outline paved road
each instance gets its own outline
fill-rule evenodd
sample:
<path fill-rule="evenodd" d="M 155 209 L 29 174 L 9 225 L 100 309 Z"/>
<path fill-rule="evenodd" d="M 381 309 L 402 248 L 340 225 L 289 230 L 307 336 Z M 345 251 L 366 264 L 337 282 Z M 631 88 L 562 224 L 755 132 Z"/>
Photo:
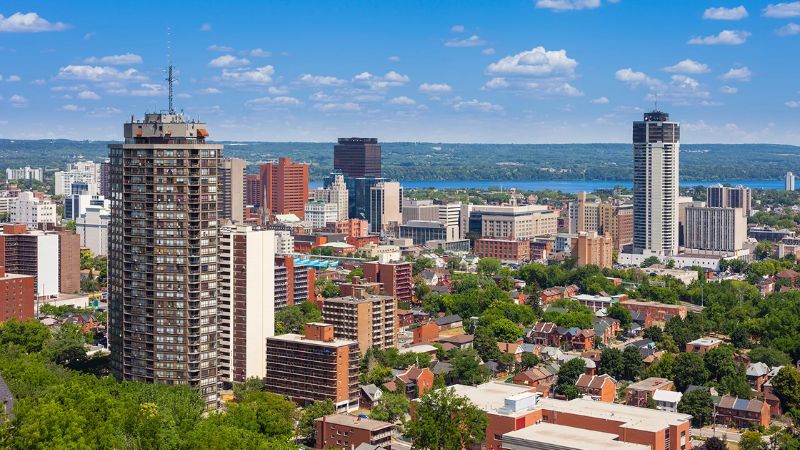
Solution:
<path fill-rule="evenodd" d="M 715 431 L 710 427 L 705 427 L 701 429 L 693 428 L 691 430 L 691 435 L 696 436 L 701 436 L 706 438 L 710 437 L 715 436 L 721 439 L 729 441 L 738 443 L 741 439 L 741 434 L 737 432 L 729 431 L 724 427 L 717 426 Z"/>

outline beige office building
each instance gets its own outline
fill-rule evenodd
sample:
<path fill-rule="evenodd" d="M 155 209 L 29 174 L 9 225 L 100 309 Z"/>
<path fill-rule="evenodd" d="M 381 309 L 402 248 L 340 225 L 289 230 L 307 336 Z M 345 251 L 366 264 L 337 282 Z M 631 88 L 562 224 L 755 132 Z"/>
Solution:
<path fill-rule="evenodd" d="M 244 183 L 247 163 L 243 160 L 235 158 L 224 158 L 220 160 L 219 195 L 220 218 L 229 220 L 235 223 L 244 223 L 245 200 Z"/>
<path fill-rule="evenodd" d="M 379 295 L 367 295 L 362 298 L 350 297 L 329 298 L 324 301 L 322 311 L 324 321 L 333 325 L 335 338 L 358 341 L 359 351 L 363 354 L 371 347 L 377 347 L 383 349 L 397 346 L 397 338 L 399 327 L 397 312 L 397 299 L 391 296 Z"/>
<path fill-rule="evenodd" d="M 685 212 L 686 216 L 685 228 L 685 247 L 687 251 L 696 250 L 723 252 L 736 252 L 742 249 L 747 238 L 747 220 L 744 214 L 744 210 L 740 208 L 724 208 L 688 207 Z"/>

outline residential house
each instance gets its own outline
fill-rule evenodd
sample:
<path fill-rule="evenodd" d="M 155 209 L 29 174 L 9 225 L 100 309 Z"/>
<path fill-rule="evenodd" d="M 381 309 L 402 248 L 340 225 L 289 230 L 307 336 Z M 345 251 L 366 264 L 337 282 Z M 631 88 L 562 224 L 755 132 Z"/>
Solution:
<path fill-rule="evenodd" d="M 716 423 L 739 428 L 750 428 L 756 426 L 770 427 L 770 407 L 766 402 L 756 399 L 749 400 L 727 395 L 724 395 L 715 402 Z"/>
<path fill-rule="evenodd" d="M 334 448 L 351 449 L 367 444 L 378 447 L 390 448 L 391 444 L 394 425 L 389 423 L 346 414 L 335 414 L 319 418 L 315 420 L 316 438 L 316 449 L 323 449 Z"/>
<path fill-rule="evenodd" d="M 593 320 L 593 328 L 596 336 L 599 337 L 602 344 L 607 345 L 615 338 L 620 329 L 620 321 L 609 317 L 595 317 Z"/>
<path fill-rule="evenodd" d="M 441 330 L 439 326 L 434 322 L 428 322 L 419 325 L 412 330 L 412 342 L 415 344 L 420 344 L 429 343 L 437 341 Z"/>
<path fill-rule="evenodd" d="M 578 389 L 585 397 L 589 397 L 594 400 L 610 403 L 613 403 L 616 397 L 617 382 L 612 377 L 606 374 L 600 375 L 589 375 L 583 374 L 578 379 L 575 385 Z"/>
<path fill-rule="evenodd" d="M 559 337 L 556 331 L 558 327 L 555 323 L 547 322 L 537 322 L 530 331 L 527 337 L 529 341 L 536 345 L 558 347 L 559 345 Z"/>
<path fill-rule="evenodd" d="M 748 383 L 754 391 L 761 392 L 763 386 L 768 380 L 768 376 L 770 372 L 770 367 L 762 362 L 748 364 L 746 370 L 746 378 Z"/>
<path fill-rule="evenodd" d="M 379 403 L 382 397 L 383 391 L 379 387 L 374 384 L 369 384 L 365 385 L 361 385 L 360 388 L 361 397 L 360 398 L 360 406 L 366 409 L 372 409 L 375 405 Z"/>
<path fill-rule="evenodd" d="M 522 344 L 519 342 L 513 342 L 509 343 L 505 342 L 497 342 L 497 346 L 502 353 L 510 354 L 514 357 L 514 361 L 521 362 L 522 352 L 523 354 Z"/>
<path fill-rule="evenodd" d="M 463 319 L 457 314 L 441 317 L 435 319 L 435 323 L 443 330 L 462 327 L 463 325 Z"/>
<path fill-rule="evenodd" d="M 674 390 L 674 383 L 670 380 L 662 378 L 652 377 L 630 384 L 626 390 L 626 403 L 633 406 L 646 407 L 648 406 L 649 401 L 657 390 Z"/>
<path fill-rule="evenodd" d="M 683 395 L 682 393 L 669 390 L 656 389 L 653 393 L 652 398 L 657 409 L 670 412 L 678 412 L 677 409 L 679 403 Z"/>
<path fill-rule="evenodd" d="M 685 351 L 691 353 L 696 353 L 703 354 L 713 349 L 717 348 L 721 345 L 722 341 L 720 339 L 711 337 L 704 337 L 692 341 L 687 343 L 686 346 Z"/>
<path fill-rule="evenodd" d="M 433 387 L 434 375 L 432 371 L 426 367 L 420 369 L 415 366 L 410 366 L 409 368 L 395 372 L 395 382 L 400 381 L 404 384 L 405 388 L 404 394 L 411 400 L 422 396 L 425 392 Z"/>
<path fill-rule="evenodd" d="M 459 335 L 445 337 L 440 337 L 438 341 L 441 345 L 447 344 L 451 344 L 455 348 L 462 349 L 472 348 L 474 339 L 474 336 L 469 334 L 463 334 Z"/>
<path fill-rule="evenodd" d="M 798 287 L 797 281 L 800 276 L 800 273 L 797 272 L 791 269 L 787 269 L 777 273 L 776 276 L 778 282 L 784 281 L 785 284 L 792 287 Z"/>

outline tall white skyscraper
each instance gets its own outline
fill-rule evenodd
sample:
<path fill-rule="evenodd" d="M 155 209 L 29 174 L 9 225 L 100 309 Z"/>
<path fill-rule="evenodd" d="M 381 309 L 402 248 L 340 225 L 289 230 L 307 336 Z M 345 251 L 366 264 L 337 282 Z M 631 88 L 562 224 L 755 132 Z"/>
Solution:
<path fill-rule="evenodd" d="M 59 171 L 54 173 L 55 185 L 55 195 L 70 195 L 72 191 L 72 183 L 84 183 L 91 187 L 90 195 L 98 195 L 101 175 L 101 164 L 90 161 L 79 161 L 77 162 L 68 164 L 65 171 Z"/>
<path fill-rule="evenodd" d="M 670 256 L 678 253 L 678 215 L 680 128 L 679 123 L 669 121 L 669 114 L 658 111 L 644 113 L 644 120 L 633 122 L 634 192 L 634 252 L 660 256 Z"/>
<path fill-rule="evenodd" d="M 785 190 L 788 191 L 794 191 L 795 189 L 795 178 L 796 178 L 793 172 L 787 172 L 784 179 L 785 183 Z"/>
<path fill-rule="evenodd" d="M 370 211 L 370 232 L 375 233 L 379 233 L 386 232 L 393 228 L 399 227 L 402 222 L 403 189 L 399 182 L 388 182 L 381 182 L 371 188 L 370 193 L 370 201 L 369 205 Z"/>
<path fill-rule="evenodd" d="M 337 205 L 337 214 L 338 220 L 345 220 L 348 218 L 349 206 L 348 192 L 344 177 L 341 173 L 332 173 L 330 176 L 332 180 L 328 186 L 324 188 L 319 188 L 311 192 L 313 199 L 322 201 L 326 203 L 332 203 Z"/>

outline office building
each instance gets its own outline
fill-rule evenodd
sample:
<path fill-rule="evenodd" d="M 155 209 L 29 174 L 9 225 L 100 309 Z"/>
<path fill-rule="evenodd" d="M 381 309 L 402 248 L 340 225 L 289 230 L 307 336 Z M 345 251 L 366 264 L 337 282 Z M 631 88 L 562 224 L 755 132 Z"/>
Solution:
<path fill-rule="evenodd" d="M 124 143 L 110 145 L 111 218 L 109 228 L 109 337 L 112 373 L 121 380 L 172 385 L 188 385 L 198 390 L 208 408 L 217 408 L 219 380 L 218 365 L 218 282 L 217 278 L 218 234 L 218 196 L 220 155 L 224 145 L 207 143 L 207 124 L 186 120 L 182 114 L 175 113 L 171 104 L 167 113 L 146 113 L 143 120 L 132 120 L 124 125 Z"/>
<path fill-rule="evenodd" d="M 32 229 L 38 229 L 40 224 L 50 224 L 55 225 L 57 222 L 57 205 L 48 199 L 44 199 L 29 191 L 19 192 L 13 208 L 11 211 L 10 220 L 13 223 L 23 224 Z"/>
<path fill-rule="evenodd" d="M 429 241 L 440 241 L 451 242 L 459 239 L 458 232 L 458 227 L 453 225 L 446 225 L 439 221 L 411 220 L 400 226 L 399 238 L 411 238 L 414 245 L 423 245 Z"/>
<path fill-rule="evenodd" d="M 384 181 L 377 184 L 370 189 L 370 212 L 369 216 L 370 232 L 378 234 L 387 233 L 397 229 L 402 222 L 403 190 L 399 182 Z"/>
<path fill-rule="evenodd" d="M 526 205 L 522 206 L 510 205 L 472 205 L 469 212 L 467 229 L 468 233 L 479 233 L 480 237 L 510 239 L 528 239 L 542 236 L 553 235 L 557 234 L 557 227 L 558 213 L 550 210 L 545 206 L 537 205 Z"/>
<path fill-rule="evenodd" d="M 614 248 L 621 251 L 625 246 L 630 245 L 633 241 L 633 204 L 601 203 L 599 207 L 599 222 L 598 234 L 610 234 Z"/>
<path fill-rule="evenodd" d="M 577 200 L 570 203 L 568 207 L 568 219 L 569 223 L 568 230 L 569 234 L 576 234 L 580 232 L 585 232 L 598 231 L 600 227 L 600 208 L 601 206 L 600 199 L 596 197 L 589 199 L 586 192 L 579 192 L 577 195 Z"/>
<path fill-rule="evenodd" d="M 279 160 L 260 165 L 261 195 L 261 205 L 265 213 L 273 215 L 286 214 L 293 214 L 302 219 L 304 218 L 304 207 L 308 197 L 308 164 L 292 162 L 289 158 L 279 158 Z"/>
<path fill-rule="evenodd" d="M 335 203 L 328 203 L 322 200 L 312 200 L 305 204 L 304 211 L 306 222 L 314 229 L 324 228 L 331 223 L 335 223 L 338 219 L 338 205 Z"/>
<path fill-rule="evenodd" d="M 323 323 L 308 323 L 304 335 L 294 334 L 285 334 L 267 338 L 266 349 L 266 376 L 264 380 L 267 391 L 290 398 L 302 406 L 321 400 L 332 400 L 338 413 L 358 410 L 360 397 L 358 383 L 360 372 L 360 355 L 357 342 L 335 338 L 332 325 Z"/>
<path fill-rule="evenodd" d="M 461 212 L 462 206 L 461 202 L 449 202 L 438 205 L 438 220 L 449 227 L 454 227 L 457 231 L 457 239 L 465 239 L 464 235 L 461 230 Z"/>
<path fill-rule="evenodd" d="M 339 138 L 338 143 L 334 145 L 334 160 L 333 164 L 334 170 L 338 170 L 346 177 L 350 178 L 373 177 L 378 178 L 382 176 L 381 167 L 381 148 L 377 138 L 355 138 Z"/>
<path fill-rule="evenodd" d="M 360 417 L 348 414 L 336 414 L 322 417 L 315 420 L 316 434 L 315 449 L 329 449 L 333 448 L 367 450 L 387 449 L 391 448 L 394 425 L 390 423 Z"/>
<path fill-rule="evenodd" d="M 77 233 L 61 229 L 54 232 L 58 235 L 59 251 L 58 255 L 59 261 L 59 292 L 63 293 L 76 294 L 80 292 L 80 269 L 81 265 L 80 248 L 80 237 Z"/>
<path fill-rule="evenodd" d="M 6 272 L 5 263 L 5 237 L 0 234 L 0 323 L 12 319 L 21 320 L 19 321 L 33 319 L 35 314 L 34 309 L 34 301 L 35 297 L 34 286 L 34 277 L 30 275 L 15 274 Z"/>
<path fill-rule="evenodd" d="M 742 250 L 747 239 L 747 219 L 744 215 L 744 211 L 740 208 L 731 208 L 721 207 L 717 208 L 695 207 L 687 207 L 685 213 L 686 217 L 684 227 L 685 236 L 684 243 L 687 252 L 694 250 L 721 252 L 736 252 Z"/>
<path fill-rule="evenodd" d="M 276 255 L 284 255 L 294 253 L 294 238 L 289 230 L 275 230 L 275 251 Z"/>
<path fill-rule="evenodd" d="M 353 340 L 358 342 L 359 351 L 363 354 L 371 347 L 382 349 L 397 347 L 397 337 L 399 330 L 399 325 L 397 313 L 397 299 L 391 296 L 381 295 L 365 295 L 361 297 L 345 297 L 329 298 L 324 300 L 322 310 L 323 321 L 333 326 L 335 337 L 347 340 Z"/>
<path fill-rule="evenodd" d="M 413 221 L 434 221 L 439 220 L 439 205 L 435 205 L 432 200 L 426 200 L 404 199 L 403 205 L 402 220 L 404 224 Z"/>
<path fill-rule="evenodd" d="M 9 220 L 12 213 L 16 205 L 17 199 L 18 191 L 10 190 L 2 190 L 0 193 L 0 218 L 0 222 L 5 222 Z"/>
<path fill-rule="evenodd" d="M 266 376 L 265 358 L 267 337 L 274 336 L 275 310 L 275 278 L 274 232 L 270 230 L 258 230 L 250 226 L 239 225 L 234 227 L 223 227 L 220 231 L 219 265 L 218 269 L 219 291 L 218 307 L 219 321 L 219 378 L 223 383 L 243 382 L 252 377 L 261 378 Z"/>
<path fill-rule="evenodd" d="M 101 163 L 100 176 L 100 194 L 105 198 L 110 198 L 110 163 L 107 159 L 105 162 Z"/>
<path fill-rule="evenodd" d="M 634 230 L 633 249 L 635 253 L 660 256 L 672 256 L 678 254 L 678 218 L 679 170 L 680 128 L 679 123 L 669 121 L 669 114 L 658 111 L 644 113 L 644 120 L 633 122 Z"/>
<path fill-rule="evenodd" d="M 363 264 L 364 279 L 370 282 L 381 283 L 384 289 L 384 293 L 395 298 L 400 302 L 411 302 L 413 295 L 412 268 L 411 263 L 405 262 L 390 263 L 368 262 Z"/>
<path fill-rule="evenodd" d="M 752 200 L 751 189 L 741 186 L 732 187 L 715 184 L 707 188 L 707 195 L 706 206 L 711 207 L 736 208 L 740 208 L 744 210 L 745 217 L 750 217 L 752 210 Z"/>
<path fill-rule="evenodd" d="M 613 242 L 610 234 L 606 234 L 600 235 L 596 232 L 579 232 L 575 243 L 572 248 L 573 253 L 577 256 L 576 266 L 581 267 L 588 265 L 594 265 L 603 268 L 611 268 L 613 264 Z"/>
<path fill-rule="evenodd" d="M 17 180 L 35 180 L 40 182 L 43 181 L 43 168 L 33 168 L 26 166 L 26 167 L 17 169 L 11 168 L 6 168 L 6 181 Z"/>
<path fill-rule="evenodd" d="M 344 176 L 340 173 L 331 173 L 331 181 L 327 187 L 319 188 L 311 192 L 314 200 L 335 204 L 337 207 L 337 220 L 347 220 L 349 212 L 349 194 Z"/>
<path fill-rule="evenodd" d="M 254 207 L 255 208 L 259 208 L 261 199 L 260 191 L 261 187 L 260 174 L 245 174 L 245 205 Z"/>
<path fill-rule="evenodd" d="M 493 258 L 502 261 L 515 263 L 530 261 L 531 257 L 530 251 L 531 249 L 530 241 L 526 239 L 485 238 L 479 238 L 474 241 L 473 254 L 480 258 Z"/>
<path fill-rule="evenodd" d="M 95 256 L 104 256 L 108 255 L 108 229 L 111 213 L 109 209 L 99 206 L 89 206 L 82 215 L 76 219 L 76 232 L 80 239 L 80 247 L 89 249 Z"/>
<path fill-rule="evenodd" d="M 337 221 L 334 225 L 334 232 L 353 237 L 361 237 L 369 235 L 369 224 L 366 220 L 360 219 L 348 219 Z"/>
<path fill-rule="evenodd" d="M 219 185 L 219 207 L 221 220 L 228 220 L 236 224 L 245 222 L 245 172 L 247 164 L 246 161 L 235 158 L 223 158 L 220 160 Z"/>
<path fill-rule="evenodd" d="M 110 207 L 110 200 L 100 195 L 92 195 L 88 193 L 90 191 L 85 184 L 73 183 L 73 191 L 71 195 L 65 197 L 63 201 L 63 216 L 64 220 L 75 220 L 86 212 L 88 207 L 97 207 L 107 209 Z"/>
<path fill-rule="evenodd" d="M 59 292 L 61 267 L 60 260 L 60 245 L 58 233 L 46 232 L 37 230 L 29 231 L 24 224 L 12 225 L 3 225 L 2 235 L 5 245 L 5 268 L 6 272 L 34 277 L 34 290 L 37 296 L 42 297 L 57 296 Z M 77 265 L 71 269 L 79 275 L 80 265 L 79 260 Z"/>
<path fill-rule="evenodd" d="M 98 195 L 101 182 L 101 165 L 90 161 L 78 161 L 78 162 L 67 164 L 66 171 L 58 171 L 54 173 L 55 183 L 55 195 L 65 196 L 72 192 L 72 184 L 76 182 L 85 183 L 94 189 L 88 193 L 92 195 Z"/>
<path fill-rule="evenodd" d="M 277 310 L 303 302 L 315 299 L 315 287 L 316 273 L 314 268 L 308 265 L 306 260 L 300 259 L 296 259 L 291 256 L 276 256 L 275 277 L 275 309 Z"/>
<path fill-rule="evenodd" d="M 794 191 L 795 189 L 795 180 L 796 178 L 794 174 L 790 171 L 791 172 L 787 172 L 784 178 L 784 182 L 785 190 L 788 191 Z"/>

